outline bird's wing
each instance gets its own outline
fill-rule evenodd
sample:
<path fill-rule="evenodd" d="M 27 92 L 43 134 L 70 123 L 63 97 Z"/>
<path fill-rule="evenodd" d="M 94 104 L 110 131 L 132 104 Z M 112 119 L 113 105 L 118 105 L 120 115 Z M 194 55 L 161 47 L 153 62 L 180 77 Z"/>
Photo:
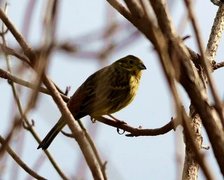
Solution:
<path fill-rule="evenodd" d="M 98 80 L 98 76 L 100 72 L 102 69 L 93 74 L 87 78 L 85 82 L 79 87 L 73 95 L 68 103 L 68 106 L 74 117 L 77 119 L 81 118 L 87 115 L 92 113 L 93 109 L 92 106 L 96 100 L 96 91 L 95 91 Z"/>
<path fill-rule="evenodd" d="M 130 95 L 130 87 L 126 86 L 122 88 L 113 88 L 112 86 L 112 89 L 108 96 L 111 106 L 110 114 L 111 114 L 120 110 L 126 106 L 131 102 L 132 98 Z"/>

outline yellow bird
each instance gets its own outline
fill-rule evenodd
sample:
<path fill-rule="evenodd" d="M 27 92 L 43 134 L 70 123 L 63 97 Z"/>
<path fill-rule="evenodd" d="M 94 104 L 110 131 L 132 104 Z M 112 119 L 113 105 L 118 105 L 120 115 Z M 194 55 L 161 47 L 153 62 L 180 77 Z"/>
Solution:
<path fill-rule="evenodd" d="M 88 114 L 92 118 L 96 119 L 101 116 L 105 115 L 109 115 L 118 111 L 130 104 L 134 98 L 136 94 L 139 84 L 142 73 L 142 70 L 146 69 L 146 68 L 142 61 L 138 58 L 132 55 L 129 55 L 116 61 L 110 65 L 103 68 L 99 70 L 87 78 L 85 82 L 78 88 L 69 101 L 67 105 L 69 109 L 73 115 L 75 119 L 80 119 Z M 42 141 L 37 148 L 47 149 L 53 140 L 66 124 L 66 121 L 63 116 L 62 116 L 56 124 L 50 131 Z"/>

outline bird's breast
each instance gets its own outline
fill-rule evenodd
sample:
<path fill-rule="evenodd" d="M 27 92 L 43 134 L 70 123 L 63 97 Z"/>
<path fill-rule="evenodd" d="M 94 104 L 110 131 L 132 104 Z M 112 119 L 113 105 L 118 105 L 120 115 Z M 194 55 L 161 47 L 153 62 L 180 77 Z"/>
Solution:
<path fill-rule="evenodd" d="M 130 91 L 129 92 L 132 98 L 132 100 L 131 98 L 132 101 L 135 96 L 137 92 L 139 85 L 139 81 L 140 79 L 139 78 L 135 76 L 131 76 L 130 79 Z"/>

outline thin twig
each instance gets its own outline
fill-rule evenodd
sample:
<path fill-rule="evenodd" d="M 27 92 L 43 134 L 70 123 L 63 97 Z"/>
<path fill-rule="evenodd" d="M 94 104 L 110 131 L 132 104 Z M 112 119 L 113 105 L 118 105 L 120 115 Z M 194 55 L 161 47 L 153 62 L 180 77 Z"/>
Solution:
<path fill-rule="evenodd" d="M 47 179 L 37 174 L 36 172 L 29 168 L 30 167 L 26 165 L 19 157 L 20 156 L 17 156 L 15 152 L 7 145 L 6 149 L 7 151 L 10 155 L 22 169 L 23 169 L 29 174 L 33 177 L 37 179 L 43 180 Z M 5 144 L 5 141 L 3 137 L 1 135 L 0 138 L 0 142 L 2 145 Z"/>
<path fill-rule="evenodd" d="M 29 59 L 25 56 L 22 54 L 17 52 L 13 49 L 4 45 L 0 43 L 0 47 L 1 51 L 9 55 L 15 56 L 16 57 L 28 64 L 30 64 Z"/>
<path fill-rule="evenodd" d="M 213 70 L 216 70 L 220 68 L 224 67 L 224 61 L 221 61 L 223 62 L 213 64 Z"/>
<path fill-rule="evenodd" d="M 37 1 L 33 0 L 31 0 L 27 2 L 27 5 L 24 12 L 25 12 L 24 15 L 23 19 L 24 19 L 22 27 L 22 34 L 24 35 L 25 39 L 28 39 L 28 35 L 30 31 L 31 27 L 32 18 L 35 12 L 35 8 L 34 8 L 37 3 Z"/>
<path fill-rule="evenodd" d="M 14 133 L 15 133 L 15 131 L 19 130 L 17 129 L 21 127 L 21 120 L 20 120 L 17 118 L 16 117 L 11 128 L 9 131 L 9 132 L 6 138 L 5 137 L 5 142 L 1 145 L 0 152 L 0 160 L 3 155 L 4 153 L 5 150 L 6 152 L 7 146 L 12 138 Z"/>
<path fill-rule="evenodd" d="M 36 87 L 35 85 L 27 81 L 21 79 L 2 69 L 0 69 L 0 77 L 5 79 L 9 79 L 8 80 L 18 84 L 24 86 L 28 88 L 35 89 Z M 49 90 L 43 87 L 39 87 L 39 90 L 38 91 L 45 94 L 50 95 L 50 94 Z M 69 101 L 69 97 L 65 96 L 67 95 L 61 94 L 60 94 L 64 101 L 67 102 Z"/>
<path fill-rule="evenodd" d="M 14 85 L 12 85 L 13 94 L 19 111 L 21 116 L 24 119 L 26 127 L 28 127 L 25 129 L 29 130 L 37 142 L 40 143 L 41 141 L 39 137 L 33 128 L 32 124 L 29 121 L 26 116 L 25 117 L 23 111 L 22 106 L 19 99 Z M 48 151 L 45 151 L 46 154 L 51 163 L 60 176 L 64 179 L 69 179 L 66 176 L 55 161 L 51 155 Z"/>
<path fill-rule="evenodd" d="M 97 150 L 93 140 L 91 139 L 94 138 L 90 136 L 87 132 L 85 128 L 80 120 L 78 120 L 78 122 L 83 131 L 84 131 L 87 138 L 90 144 L 90 146 L 91 146 L 98 161 L 104 178 L 104 180 L 107 180 L 106 169 L 105 162 L 103 163 Z"/>
<path fill-rule="evenodd" d="M 38 171 L 41 167 L 42 164 L 43 166 L 44 161 L 46 158 L 47 157 L 43 155 L 45 154 L 41 154 L 37 159 L 33 166 L 32 167 L 32 168 L 35 172 L 39 172 Z M 32 180 L 32 178 L 31 177 L 27 177 L 26 180 Z"/>
<path fill-rule="evenodd" d="M 7 144 L 9 144 L 9 143 L 15 132 L 18 128 L 18 127 L 22 127 L 22 120 L 16 116 L 14 119 L 13 125 L 10 131 L 9 132 L 8 136 L 6 138 L 5 144 L 3 144 L 1 149 L 6 150 Z M 3 52 L 7 67 L 7 69 L 10 73 L 11 71 L 10 59 L 7 53 Z M 17 178 L 18 166 L 15 164 L 13 164 L 12 169 L 12 174 L 14 178 Z M 7 46 L 5 37 L 5 33 L 2 33 L 1 36 L 2 41 L 4 46 Z M 10 83 L 13 92 L 14 94 L 15 88 L 15 86 L 13 82 Z M 7 4 L 5 4 L 5 9 L 3 10 L 7 12 Z M 18 99 L 20 98 L 17 95 L 13 94 L 15 98 Z M 4 24 L 2 24 L 2 32 L 4 32 Z M 20 144 L 22 148 L 22 141 Z M 20 151 L 17 153 L 19 153 L 18 156 L 20 155 Z M 12 110 L 14 107 L 13 105 Z M 2 153 L 3 155 L 3 152 Z"/>

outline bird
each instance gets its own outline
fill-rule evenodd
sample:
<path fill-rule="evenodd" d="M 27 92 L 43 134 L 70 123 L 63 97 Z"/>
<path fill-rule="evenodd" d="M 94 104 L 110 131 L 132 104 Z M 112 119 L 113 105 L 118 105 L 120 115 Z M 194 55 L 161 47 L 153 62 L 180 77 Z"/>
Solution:
<path fill-rule="evenodd" d="M 71 97 L 67 104 L 68 108 L 72 114 L 75 119 L 80 119 L 88 115 L 92 118 L 95 119 L 104 115 L 110 115 L 118 111 L 122 109 L 128 105 L 132 102 L 136 94 L 142 74 L 142 70 L 146 70 L 146 67 L 141 59 L 133 55 L 128 55 L 122 58 L 121 58 L 114 62 L 110 65 L 103 68 L 97 71 L 88 77 L 84 82 L 75 92 Z M 37 149 L 41 148 L 45 151 L 47 149 L 54 139 L 66 124 L 66 120 L 62 115 L 59 120 L 40 143 Z"/>

